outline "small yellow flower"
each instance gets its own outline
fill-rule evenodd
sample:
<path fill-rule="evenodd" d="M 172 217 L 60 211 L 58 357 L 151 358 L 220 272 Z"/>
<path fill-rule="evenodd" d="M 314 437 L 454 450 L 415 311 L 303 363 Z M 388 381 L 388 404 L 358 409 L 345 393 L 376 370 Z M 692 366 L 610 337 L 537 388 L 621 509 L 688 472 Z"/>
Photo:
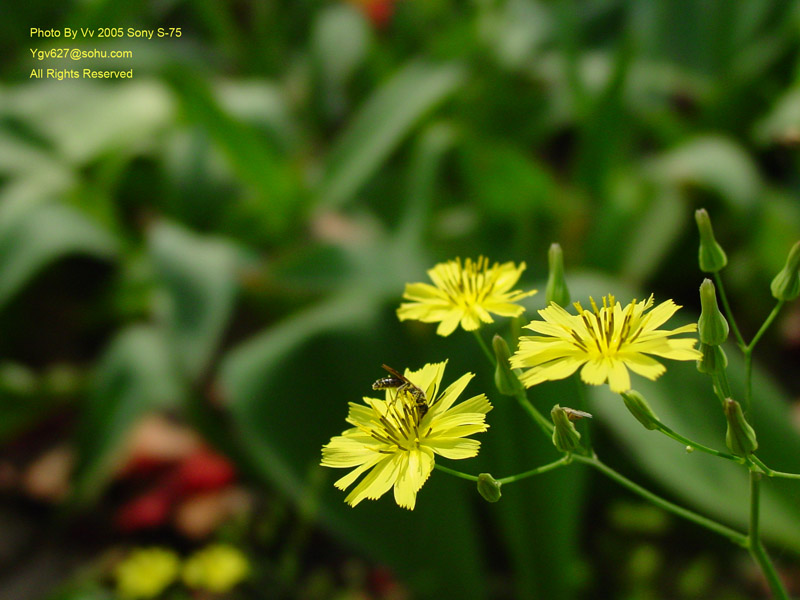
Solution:
<path fill-rule="evenodd" d="M 132 551 L 128 557 L 117 565 L 114 573 L 119 594 L 124 598 L 153 598 L 159 595 L 176 579 L 179 569 L 179 559 L 176 553 L 167 549 L 154 547 L 152 548 L 143 548 Z"/>
<path fill-rule="evenodd" d="M 524 308 L 514 303 L 523 298 L 535 294 L 536 290 L 525 292 L 518 290 L 510 291 L 526 267 L 524 262 L 517 267 L 511 262 L 489 266 L 489 260 L 480 256 L 476 263 L 467 258 L 462 266 L 460 259 L 437 264 L 427 272 L 434 285 L 419 283 L 406 284 L 403 298 L 412 302 L 402 303 L 397 312 L 400 321 L 410 319 L 429 323 L 438 322 L 437 334 L 444 336 L 451 334 L 459 325 L 467 331 L 476 330 L 482 322 L 489 323 L 493 322 L 490 312 L 501 316 L 514 317 L 520 315 Z"/>
<path fill-rule="evenodd" d="M 527 369 L 519 378 L 527 388 L 545 381 L 566 378 L 582 366 L 581 379 L 588 384 L 597 385 L 607 382 L 615 393 L 628 391 L 631 387 L 628 369 L 650 379 L 655 379 L 665 371 L 665 367 L 647 354 L 675 360 L 698 360 L 702 354 L 694 348 L 696 340 L 692 338 L 670 339 L 672 335 L 696 331 L 695 323 L 672 330 L 658 330 L 680 307 L 669 299 L 646 313 L 653 306 L 653 295 L 645 302 L 632 301 L 625 309 L 610 295 L 603 299 L 603 307 L 599 308 L 591 298 L 592 311 L 583 309 L 578 302 L 574 303 L 579 315 L 573 315 L 554 303 L 539 312 L 544 321 L 533 321 L 525 327 L 543 335 L 521 337 L 517 352 L 510 359 L 511 367 Z"/>
<path fill-rule="evenodd" d="M 216 544 L 207 547 L 197 552 L 187 560 L 184 566 L 182 576 L 186 585 L 192 588 L 202 588 L 215 593 L 225 592 L 231 589 L 246 578 L 250 571 L 249 561 L 243 553 L 233 546 L 222 544 Z"/>
<path fill-rule="evenodd" d="M 434 466 L 434 453 L 450 459 L 466 459 L 477 455 L 481 443 L 464 437 L 486 430 L 485 416 L 492 407 L 485 395 L 480 394 L 454 406 L 456 400 L 474 375 L 467 373 L 454 382 L 440 396 L 439 389 L 446 363 L 427 364 L 418 371 L 406 371 L 404 376 L 425 395 L 422 400 L 407 389 L 388 389 L 384 400 L 365 397 L 366 406 L 351 402 L 347 420 L 354 427 L 333 438 L 322 450 L 322 466 L 355 469 L 333 484 L 343 491 L 360 476 L 369 471 L 345 499 L 352 507 L 365 499 L 378 499 L 394 485 L 394 499 L 400 507 L 414 509 L 417 493 L 429 476 Z"/>

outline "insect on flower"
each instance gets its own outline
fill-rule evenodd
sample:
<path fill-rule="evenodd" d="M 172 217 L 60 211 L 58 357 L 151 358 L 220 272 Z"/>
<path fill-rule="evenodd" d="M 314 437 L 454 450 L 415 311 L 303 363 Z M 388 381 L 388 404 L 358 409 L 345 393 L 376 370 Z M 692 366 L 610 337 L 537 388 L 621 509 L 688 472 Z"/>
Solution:
<path fill-rule="evenodd" d="M 379 379 L 373 383 L 372 388 L 374 390 L 396 389 L 396 397 L 402 394 L 406 394 L 410 396 L 419 413 L 419 418 L 423 417 L 427 412 L 429 407 L 424 392 L 410 381 L 403 375 L 388 365 L 384 364 L 381 366 L 392 375 L 391 376 Z"/>
<path fill-rule="evenodd" d="M 567 407 L 562 407 L 567 416 L 569 420 L 573 422 L 578 421 L 585 418 L 592 418 L 592 415 L 590 413 L 574 409 Z"/>

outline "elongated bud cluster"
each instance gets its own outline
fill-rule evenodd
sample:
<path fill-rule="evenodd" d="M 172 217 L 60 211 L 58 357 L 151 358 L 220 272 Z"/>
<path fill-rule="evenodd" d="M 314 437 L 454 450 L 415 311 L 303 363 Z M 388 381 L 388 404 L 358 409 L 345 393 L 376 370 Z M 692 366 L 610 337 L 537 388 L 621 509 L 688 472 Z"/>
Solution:
<path fill-rule="evenodd" d="M 695 217 L 700 235 L 699 258 L 699 266 L 702 271 L 712 273 L 717 272 L 724 268 L 727 264 L 727 257 L 725 252 L 715 239 L 709 215 L 705 209 L 700 209 L 695 212 Z"/>
<path fill-rule="evenodd" d="M 568 305 L 570 301 L 570 294 L 566 282 L 564 274 L 563 255 L 562 249 L 558 243 L 552 243 L 548 252 L 548 262 L 549 270 L 548 279 L 546 287 L 546 301 L 548 305 L 552 302 L 563 307 Z"/>
<path fill-rule="evenodd" d="M 510 351 L 506 342 L 501 336 L 496 334 L 492 340 L 492 344 L 496 360 L 496 366 L 494 376 L 496 387 L 500 393 L 509 396 L 514 396 L 525 388 L 511 369 L 509 361 L 510 355 Z"/>
<path fill-rule="evenodd" d="M 552 440 L 555 446 L 560 452 L 571 453 L 580 448 L 580 440 L 581 436 L 570 418 L 569 412 L 559 405 L 555 405 L 551 411 L 551 418 L 555 427 L 554 428 Z"/>
<path fill-rule="evenodd" d="M 727 368 L 728 364 L 727 358 L 721 346 L 714 346 L 702 343 L 700 343 L 700 350 L 702 354 L 702 358 L 697 361 L 697 368 L 700 373 L 711 375 L 719 375 Z"/>
<path fill-rule="evenodd" d="M 482 473 L 478 475 L 477 488 L 481 496 L 487 501 L 493 503 L 501 499 L 501 483 L 492 477 L 492 475 L 488 473 Z"/>
<path fill-rule="evenodd" d="M 755 432 L 746 420 L 739 403 L 727 397 L 724 406 L 725 415 L 728 423 L 726 434 L 726 444 L 733 453 L 742 456 L 746 456 L 755 451 L 758 447 Z"/>
<path fill-rule="evenodd" d="M 778 273 L 771 283 L 771 290 L 772 294 L 777 300 L 786 301 L 790 301 L 796 299 L 800 294 L 800 240 L 790 250 L 786 263 L 782 270 Z"/>
<path fill-rule="evenodd" d="M 729 326 L 725 318 L 720 311 L 717 304 L 715 287 L 713 283 L 710 279 L 705 279 L 700 286 L 701 307 L 701 314 L 698 321 L 698 332 L 701 343 L 713 346 L 717 346 L 721 344 L 727 339 L 729 332 Z"/>
<path fill-rule="evenodd" d="M 642 395 L 635 390 L 632 389 L 621 393 L 622 398 L 625 405 L 631 413 L 646 429 L 651 430 L 658 429 L 660 422 L 658 418 Z"/>

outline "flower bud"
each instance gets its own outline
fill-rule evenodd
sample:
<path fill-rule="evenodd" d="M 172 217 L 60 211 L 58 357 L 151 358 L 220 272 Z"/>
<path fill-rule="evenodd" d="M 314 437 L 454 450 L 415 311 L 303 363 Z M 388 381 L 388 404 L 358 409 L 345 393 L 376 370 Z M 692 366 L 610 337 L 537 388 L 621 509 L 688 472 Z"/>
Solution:
<path fill-rule="evenodd" d="M 695 212 L 695 217 L 700 234 L 699 263 L 701 271 L 706 272 L 718 272 L 726 266 L 727 262 L 727 257 L 725 252 L 715 239 L 709 215 L 705 209 L 700 209 Z"/>
<path fill-rule="evenodd" d="M 481 496 L 487 501 L 493 503 L 498 501 L 501 497 L 501 483 L 492 477 L 492 475 L 488 473 L 482 473 L 478 475 L 477 488 Z"/>
<path fill-rule="evenodd" d="M 658 418 L 653 411 L 643 396 L 635 390 L 632 389 L 621 394 L 625 405 L 633 416 L 648 430 L 653 430 L 658 429 L 660 422 Z"/>
<path fill-rule="evenodd" d="M 549 270 L 548 279 L 546 287 L 546 301 L 548 305 L 552 302 L 560 306 L 567 306 L 570 301 L 570 295 L 564 275 L 563 254 L 561 247 L 558 243 L 552 243 L 548 252 L 548 260 Z"/>
<path fill-rule="evenodd" d="M 727 339 L 729 331 L 728 323 L 718 308 L 714 284 L 710 279 L 705 279 L 700 286 L 701 308 L 701 313 L 698 323 L 698 332 L 701 343 L 716 346 L 720 345 Z"/>
<path fill-rule="evenodd" d="M 728 362 L 726 355 L 720 346 L 712 346 L 707 344 L 701 343 L 700 350 L 702 354 L 702 358 L 697 361 L 697 370 L 701 373 L 712 375 L 720 374 L 727 368 Z"/>
<path fill-rule="evenodd" d="M 555 446 L 560 452 L 571 453 L 580 448 L 580 440 L 581 436 L 570 419 L 567 411 L 558 405 L 555 405 L 551 411 L 551 417 L 555 427 L 554 428 L 552 440 Z"/>
<path fill-rule="evenodd" d="M 728 423 L 726 435 L 726 443 L 728 447 L 733 453 L 741 456 L 745 456 L 755 451 L 758 447 L 755 433 L 753 429 L 746 420 L 743 414 L 740 404 L 732 399 L 726 398 L 724 406 L 725 415 Z"/>
<path fill-rule="evenodd" d="M 491 342 L 495 353 L 496 361 L 496 367 L 494 377 L 496 387 L 500 393 L 509 396 L 514 396 L 524 389 L 520 381 L 511 369 L 509 361 L 510 355 L 510 351 L 505 341 L 501 336 L 496 334 Z"/>
<path fill-rule="evenodd" d="M 800 240 L 790 250 L 786 263 L 782 270 L 778 273 L 771 283 L 771 290 L 772 294 L 777 300 L 786 301 L 790 301 L 796 299 L 800 294 Z"/>

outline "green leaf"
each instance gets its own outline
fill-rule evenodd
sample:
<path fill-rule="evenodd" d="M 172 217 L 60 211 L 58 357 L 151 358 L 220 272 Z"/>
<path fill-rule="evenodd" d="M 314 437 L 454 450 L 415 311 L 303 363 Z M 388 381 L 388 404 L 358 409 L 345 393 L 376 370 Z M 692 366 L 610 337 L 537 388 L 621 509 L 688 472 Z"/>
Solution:
<path fill-rule="evenodd" d="M 111 475 L 116 455 L 133 425 L 141 415 L 150 410 L 179 402 L 183 394 L 171 352 L 161 331 L 153 326 L 137 325 L 121 331 L 113 341 L 101 360 L 83 410 L 76 438 L 79 461 L 76 470 L 73 500 L 80 504 L 87 504 L 100 493 Z"/>
<path fill-rule="evenodd" d="M 800 87 L 793 87 L 784 92 L 776 101 L 771 111 L 756 124 L 755 131 L 755 137 L 761 144 L 780 143 L 785 142 L 792 143 L 800 133 Z"/>
<path fill-rule="evenodd" d="M 0 308 L 6 303 L 45 266 L 69 254 L 85 254 L 105 259 L 113 258 L 117 251 L 117 243 L 110 234 L 72 208 L 54 203 L 28 201 L 5 203 L 0 210 Z"/>
<path fill-rule="evenodd" d="M 17 86 L 8 96 L 8 112 L 27 123 L 45 139 L 50 141 L 59 157 L 74 165 L 84 164 L 104 153 L 114 150 L 118 152 L 150 142 L 153 135 L 168 123 L 174 110 L 172 98 L 162 84 L 147 80 L 116 83 L 112 86 L 86 80 L 74 81 L 65 86 L 62 81 L 40 81 L 35 85 Z"/>
<path fill-rule="evenodd" d="M 256 131 L 221 108 L 219 103 L 212 91 L 199 76 L 175 69 L 169 73 L 171 81 L 175 87 L 186 117 L 193 123 L 203 128 L 214 141 L 229 161 L 231 169 L 249 186 L 256 198 L 249 199 L 250 209 L 268 231 L 274 233 L 283 231 L 298 207 L 299 182 L 288 158 L 278 154 Z"/>
<path fill-rule="evenodd" d="M 640 213 L 639 218 L 631 220 L 627 234 L 626 244 L 618 244 L 614 247 L 625 254 L 622 262 L 621 273 L 622 278 L 635 282 L 643 281 L 646 277 L 654 272 L 684 231 L 688 210 L 683 198 L 671 187 L 661 187 L 650 203 Z"/>
<path fill-rule="evenodd" d="M 149 237 L 150 251 L 162 289 L 162 314 L 176 358 L 190 378 L 196 378 L 207 364 L 217 344 L 232 311 L 237 290 L 237 269 L 240 258 L 236 248 L 225 239 L 199 236 L 177 226 L 162 222 L 152 228 Z"/>
<path fill-rule="evenodd" d="M 338 206 L 350 200 L 359 189 L 406 136 L 423 116 L 455 91 L 464 80 L 464 70 L 460 65 L 453 63 L 437 65 L 413 61 L 382 86 L 369 98 L 331 150 L 317 195 L 316 203 L 330 207 Z"/>
<path fill-rule="evenodd" d="M 364 59 L 368 45 L 370 31 L 365 19 L 355 7 L 344 4 L 330 5 L 318 12 L 314 25 L 311 44 L 315 60 L 320 66 L 324 81 L 336 85 L 345 82 Z"/>
<path fill-rule="evenodd" d="M 531 156 L 523 152 L 521 147 L 493 139 L 474 138 L 466 140 L 461 146 L 459 153 L 462 159 L 464 177 L 470 188 L 471 196 L 486 207 L 489 214 L 504 216 L 520 216 L 520 211 L 528 212 L 537 207 L 546 206 L 555 194 L 556 184 L 548 171 Z"/>
<path fill-rule="evenodd" d="M 740 145 L 732 140 L 719 136 L 704 136 L 693 139 L 666 153 L 651 163 L 649 167 L 656 180 L 668 183 L 676 186 L 695 185 L 716 193 L 733 208 L 740 210 L 755 206 L 762 188 L 761 178 L 753 161 Z"/>

